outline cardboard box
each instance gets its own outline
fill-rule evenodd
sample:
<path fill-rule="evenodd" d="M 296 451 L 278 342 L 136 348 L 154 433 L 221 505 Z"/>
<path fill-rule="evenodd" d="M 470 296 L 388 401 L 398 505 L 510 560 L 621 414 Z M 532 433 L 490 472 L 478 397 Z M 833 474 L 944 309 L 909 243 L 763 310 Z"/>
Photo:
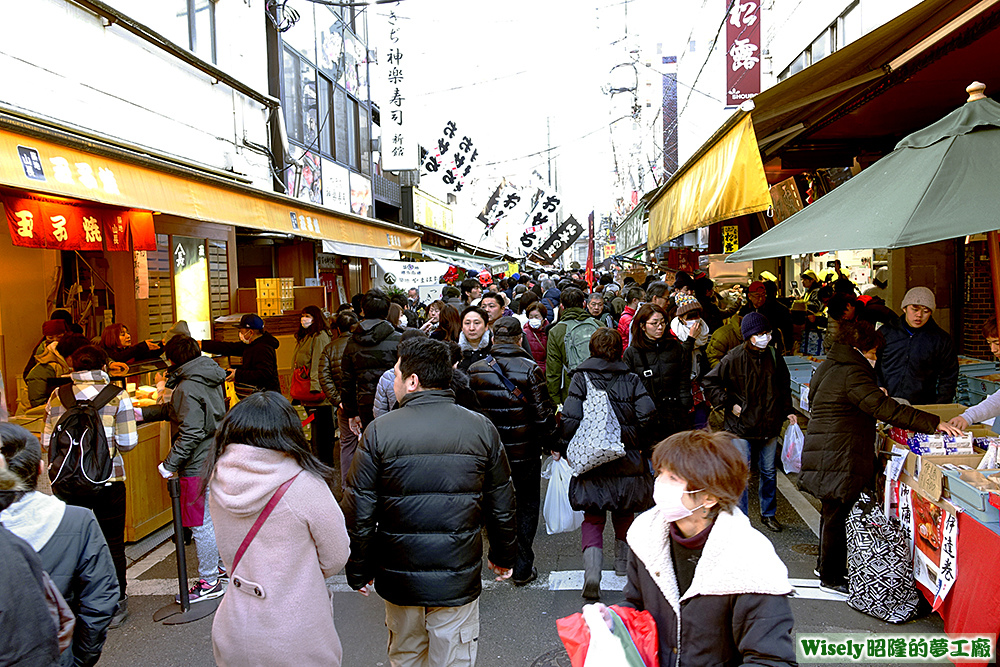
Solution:
<path fill-rule="evenodd" d="M 965 465 L 975 469 L 984 456 L 982 452 L 962 455 L 926 456 L 917 455 L 910 452 L 907 456 L 900 479 L 904 474 L 913 481 L 906 483 L 917 489 L 924 497 L 937 501 L 941 498 L 944 486 L 943 472 L 940 466 L 946 464 Z"/>

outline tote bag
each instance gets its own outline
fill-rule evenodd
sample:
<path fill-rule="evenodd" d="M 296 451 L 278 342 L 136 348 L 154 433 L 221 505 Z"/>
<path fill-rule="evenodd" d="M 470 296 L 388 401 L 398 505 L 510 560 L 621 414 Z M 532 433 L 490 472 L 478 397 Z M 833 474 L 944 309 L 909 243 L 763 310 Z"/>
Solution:
<path fill-rule="evenodd" d="M 621 437 L 621 427 L 605 390 L 595 388 L 588 374 L 584 374 L 587 392 L 583 407 L 583 417 L 575 433 L 568 444 L 566 455 L 575 476 L 625 456 L 625 450 Z"/>

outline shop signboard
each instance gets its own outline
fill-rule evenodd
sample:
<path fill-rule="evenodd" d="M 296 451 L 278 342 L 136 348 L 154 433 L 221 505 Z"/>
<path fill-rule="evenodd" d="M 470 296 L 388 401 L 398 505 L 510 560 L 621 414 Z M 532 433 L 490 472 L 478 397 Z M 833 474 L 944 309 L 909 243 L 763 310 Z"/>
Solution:
<path fill-rule="evenodd" d="M 454 215 L 452 209 L 440 201 L 417 188 L 413 188 L 413 214 L 415 223 L 425 227 L 450 234 L 454 234 Z"/>
<path fill-rule="evenodd" d="M 411 288 L 438 285 L 442 276 L 447 272 L 450 267 L 447 263 L 434 261 L 422 262 L 415 262 L 375 259 L 376 263 L 382 272 L 382 281 L 385 285 L 406 290 Z"/>
<path fill-rule="evenodd" d="M 725 0 L 728 13 L 726 24 L 727 83 L 726 106 L 737 106 L 761 92 L 760 60 L 761 56 L 761 22 L 760 3 L 752 0 Z"/>
<path fill-rule="evenodd" d="M 177 236 L 172 236 L 173 246 L 171 250 L 173 256 L 175 296 L 177 312 L 177 319 L 186 321 L 195 340 L 203 340 L 211 338 L 211 325 L 208 274 L 208 261 L 206 256 L 204 240 Z"/>
<path fill-rule="evenodd" d="M 535 253 L 545 258 L 550 263 L 562 255 L 584 232 L 583 226 L 571 214 L 553 233 L 546 241 L 539 246 Z"/>
<path fill-rule="evenodd" d="M 128 251 L 128 235 L 131 230 L 135 249 L 144 250 L 155 250 L 155 238 L 151 213 L 93 206 L 89 203 L 63 199 L 55 200 L 39 196 L 28 195 L 20 197 L 0 197 L 13 244 L 17 246 L 66 250 L 93 250 Z"/>
<path fill-rule="evenodd" d="M 647 238 L 646 230 L 647 224 L 644 209 L 637 212 L 633 211 L 614 231 L 616 238 L 616 249 L 622 252 L 626 252 L 642 244 L 644 244 Z"/>
<path fill-rule="evenodd" d="M 406 21 L 396 15 L 394 9 L 380 15 L 381 34 L 374 40 L 379 54 L 377 80 L 378 100 L 382 115 L 382 169 L 389 171 L 418 169 L 420 165 L 419 151 L 409 120 L 409 111 L 411 67 L 417 60 L 417 54 L 410 51 L 411 37 L 407 34 Z"/>
<path fill-rule="evenodd" d="M 722 225 L 722 252 L 725 254 L 729 254 L 738 251 L 740 246 L 739 241 L 739 227 L 736 225 Z"/>
<path fill-rule="evenodd" d="M 324 206 L 339 212 L 350 213 L 351 209 L 350 173 L 347 168 L 330 160 L 322 159 L 322 182 L 323 202 Z"/>
<path fill-rule="evenodd" d="M 778 224 L 797 212 L 803 209 L 804 205 L 794 177 L 790 177 L 770 187 L 770 192 L 772 203 L 773 224 Z"/>

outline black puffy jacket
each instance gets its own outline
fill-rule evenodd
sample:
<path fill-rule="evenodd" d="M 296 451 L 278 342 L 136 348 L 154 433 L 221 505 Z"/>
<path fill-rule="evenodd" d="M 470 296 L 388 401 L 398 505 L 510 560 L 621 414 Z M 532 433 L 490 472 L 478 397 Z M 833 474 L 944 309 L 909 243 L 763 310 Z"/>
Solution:
<path fill-rule="evenodd" d="M 650 427 L 655 411 L 655 406 L 639 379 L 624 362 L 613 362 L 591 357 L 582 362 L 571 374 L 568 398 L 563 406 L 560 438 L 558 449 L 564 456 L 568 445 L 583 419 L 587 391 L 585 375 L 589 376 L 594 388 L 606 390 L 613 410 L 618 418 L 626 456 L 593 469 L 572 478 L 569 491 L 570 503 L 574 509 L 598 512 L 610 510 L 629 511 L 642 511 L 652 505 L 653 478 L 646 462 L 653 442 Z"/>
<path fill-rule="evenodd" d="M 905 398 L 913 405 L 947 404 L 954 401 L 957 384 L 959 365 L 951 336 L 940 328 L 932 319 L 918 329 L 911 329 L 906 323 L 904 317 L 879 329 L 885 340 L 878 367 L 878 376 L 891 397 Z"/>
<path fill-rule="evenodd" d="M 271 333 L 264 332 L 250 343 L 236 342 L 231 343 L 211 340 L 202 341 L 202 350 L 206 353 L 241 357 L 241 363 L 235 372 L 234 380 L 239 394 L 245 395 L 257 389 L 268 391 L 282 392 L 277 367 L 276 350 L 281 344 Z"/>
<path fill-rule="evenodd" d="M 26 542 L 0 526 L 0 588 L 5 592 L 0 597 L 0 664 L 28 667 L 46 667 L 59 665 L 59 652 L 56 634 L 57 629 L 49 612 L 45 596 L 44 571 L 37 555 Z"/>
<path fill-rule="evenodd" d="M 489 534 L 489 561 L 499 567 L 512 568 L 516 551 L 514 495 L 509 466 L 499 434 L 487 418 L 456 405 L 452 390 L 426 390 L 406 395 L 396 409 L 380 417 L 366 428 L 350 470 L 341 504 L 350 536 L 351 554 L 345 569 L 349 585 L 357 591 L 374 579 L 379 596 L 399 606 L 461 606 L 478 598 L 482 589 L 483 526 Z"/>
<path fill-rule="evenodd" d="M 761 351 L 748 342 L 731 349 L 720 363 L 703 377 L 702 383 L 711 405 L 725 409 L 724 429 L 741 438 L 754 439 L 774 438 L 780 434 L 782 424 L 793 409 L 791 399 L 790 376 L 783 358 L 770 346 Z M 735 415 L 732 409 L 734 405 L 741 405 L 740 416 Z"/>
<path fill-rule="evenodd" d="M 928 433 L 935 431 L 940 421 L 938 417 L 902 404 L 886 396 L 878 386 L 874 370 L 866 358 L 853 348 L 836 342 L 831 349 L 826 360 L 816 370 L 810 383 L 810 417 L 802 454 L 802 467 L 798 479 L 799 487 L 820 499 L 853 502 L 865 486 L 873 480 L 876 459 L 875 436 L 877 419 L 905 429 Z"/>
<path fill-rule="evenodd" d="M 622 361 L 637 375 L 656 406 L 651 435 L 653 441 L 657 442 L 690 426 L 690 409 L 692 405 L 691 369 L 694 338 L 690 337 L 682 344 L 672 333 L 667 332 L 656 342 L 649 341 L 650 348 L 640 348 L 635 340 L 625 351 Z"/>
<path fill-rule="evenodd" d="M 352 337 L 350 333 L 341 333 L 326 346 L 321 354 L 319 369 L 319 378 L 320 384 L 329 401 L 335 406 L 341 402 L 342 384 L 342 360 L 348 343 Z"/>
<path fill-rule="evenodd" d="M 401 334 L 386 320 L 365 319 L 357 327 L 346 345 L 341 363 L 341 400 L 344 406 L 344 413 L 347 418 L 360 416 L 363 428 L 373 420 L 373 408 L 377 384 L 383 373 L 395 365 L 397 358 L 397 348 Z"/>
<path fill-rule="evenodd" d="M 497 429 L 505 446 L 508 459 L 511 463 L 540 458 L 543 448 L 550 449 L 555 427 L 554 411 L 546 386 L 544 375 L 531 355 L 518 346 L 507 344 L 497 344 L 492 349 L 492 356 L 504 374 L 523 395 L 523 399 L 516 398 L 508 389 L 494 369 L 488 364 L 488 359 L 478 361 L 469 368 L 470 386 L 477 396 L 481 413 L 488 417 Z"/>

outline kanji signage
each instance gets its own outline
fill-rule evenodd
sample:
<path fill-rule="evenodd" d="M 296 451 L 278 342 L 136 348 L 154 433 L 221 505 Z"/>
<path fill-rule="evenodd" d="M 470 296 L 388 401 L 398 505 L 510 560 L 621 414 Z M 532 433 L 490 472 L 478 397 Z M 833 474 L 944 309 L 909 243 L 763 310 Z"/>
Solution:
<path fill-rule="evenodd" d="M 547 240 L 538 247 L 534 253 L 546 258 L 550 263 L 560 256 L 583 234 L 584 230 L 583 225 L 580 223 L 571 215 L 563 222 Z"/>
<path fill-rule="evenodd" d="M 727 106 L 737 106 L 761 92 L 760 60 L 761 56 L 761 44 L 760 7 L 759 3 L 751 0 L 725 0 L 728 11 L 728 17 L 726 21 L 727 84 L 726 102 Z"/>
<path fill-rule="evenodd" d="M 390 171 L 418 169 L 420 161 L 416 144 L 408 130 L 409 77 L 408 72 L 411 61 L 408 57 L 408 40 L 403 38 L 405 31 L 404 22 L 393 10 L 384 17 L 384 28 L 386 33 L 382 42 L 385 46 L 385 53 L 379 57 L 379 75 L 382 92 L 380 106 L 382 113 L 382 169 Z"/>
<path fill-rule="evenodd" d="M 135 249 L 156 249 L 151 213 L 98 207 L 86 203 L 60 199 L 56 201 L 40 197 L 26 196 L 22 197 L 5 197 L 1 199 L 13 244 L 17 246 L 66 250 L 129 250 L 127 235 L 131 229 Z"/>
<path fill-rule="evenodd" d="M 555 220 L 555 215 L 561 206 L 561 199 L 552 188 L 539 188 L 533 200 L 533 206 L 527 216 L 526 227 L 520 238 L 520 242 L 525 254 L 531 253 L 539 243 L 544 234 L 544 230 L 552 227 Z"/>
<path fill-rule="evenodd" d="M 478 148 L 475 147 L 472 139 L 460 133 L 457 124 L 453 121 L 447 121 L 444 126 L 442 132 L 442 137 L 438 139 L 436 146 L 432 147 L 425 157 L 423 166 L 424 174 L 429 177 L 440 177 L 443 183 L 451 188 L 452 192 L 460 192 L 473 169 L 473 165 L 478 159 Z"/>
<path fill-rule="evenodd" d="M 737 225 L 724 225 L 722 228 L 722 237 L 723 253 L 728 254 L 735 252 L 739 250 L 739 229 Z"/>

